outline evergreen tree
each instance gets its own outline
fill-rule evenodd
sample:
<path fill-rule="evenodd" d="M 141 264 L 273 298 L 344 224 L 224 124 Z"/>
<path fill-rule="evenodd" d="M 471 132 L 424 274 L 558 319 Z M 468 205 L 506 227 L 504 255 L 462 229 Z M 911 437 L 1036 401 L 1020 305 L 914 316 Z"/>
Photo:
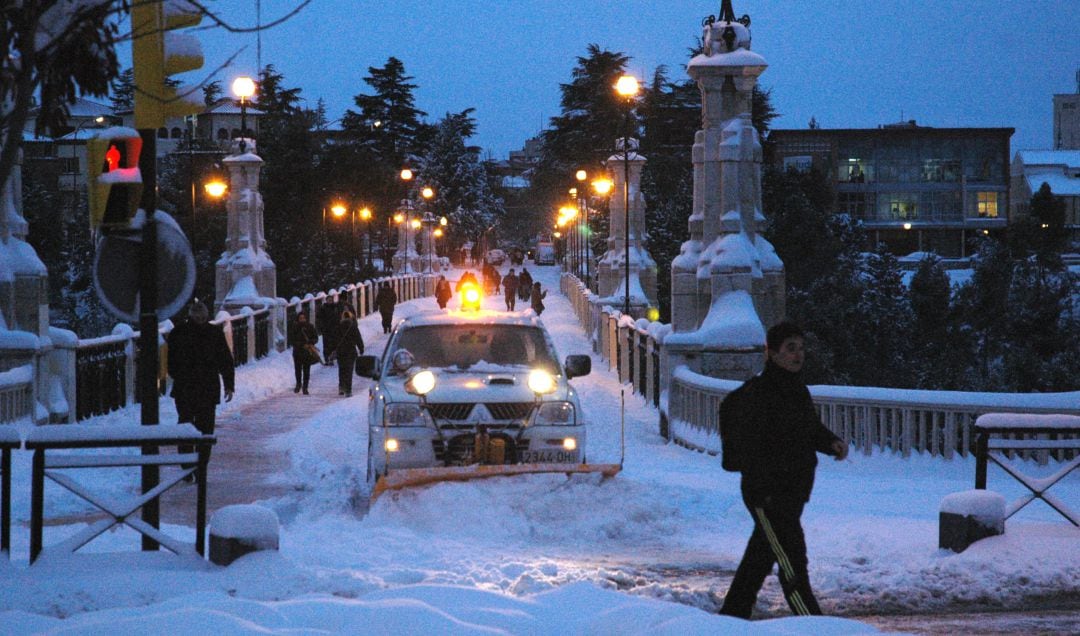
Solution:
<path fill-rule="evenodd" d="M 1063 268 L 1049 266 L 1033 258 L 1014 261 L 1007 302 L 1003 308 L 1006 322 L 1002 359 L 1002 379 L 1005 390 L 1023 392 L 1072 391 L 1080 387 L 1080 367 L 1076 353 L 1080 342 L 1072 301 L 1080 290 L 1075 283 L 1075 277 Z"/>
<path fill-rule="evenodd" d="M 203 86 L 203 90 L 204 104 L 208 107 L 212 106 L 217 103 L 217 101 L 221 99 L 223 90 L 222 89 L 220 80 L 214 80 Z"/>
<path fill-rule="evenodd" d="M 111 81 L 111 95 L 110 97 L 111 109 L 114 113 L 130 112 L 134 110 L 134 100 L 135 90 L 133 68 L 127 68 L 121 72 Z"/>
<path fill-rule="evenodd" d="M 448 251 L 468 241 L 478 242 L 484 231 L 501 219 L 504 213 L 502 200 L 493 193 L 484 163 L 479 162 L 479 149 L 465 143 L 477 130 L 472 108 L 453 114 L 448 114 L 435 127 L 435 133 L 426 152 L 419 162 L 421 179 L 436 190 L 436 195 L 430 205 L 435 214 L 448 216 L 448 235 L 444 251 Z"/>
<path fill-rule="evenodd" d="M 1049 184 L 1044 182 L 1031 199 L 1028 214 L 1011 220 L 1008 231 L 1009 245 L 1014 257 L 1019 258 L 1032 253 L 1045 263 L 1056 264 L 1068 244 L 1068 231 L 1065 226 L 1066 215 L 1064 201 L 1053 194 Z"/>
<path fill-rule="evenodd" d="M 920 262 L 911 279 L 908 292 L 912 310 L 911 347 L 909 361 L 916 388 L 935 390 L 959 390 L 971 386 L 967 371 L 973 356 L 965 334 L 959 327 L 953 305 L 951 284 L 939 258 L 930 254 Z"/>
<path fill-rule="evenodd" d="M 973 389 L 987 391 L 1004 390 L 1006 384 L 1001 372 L 1001 357 L 1008 327 L 1005 311 L 1012 279 L 1012 264 L 1007 247 L 998 241 L 989 238 L 980 242 L 976 253 L 972 258 L 974 266 L 970 280 L 961 286 L 957 293 L 957 302 L 960 321 L 977 354 L 973 364 Z"/>
<path fill-rule="evenodd" d="M 406 74 L 404 64 L 397 58 L 391 56 L 383 67 L 368 67 L 368 76 L 363 79 L 373 90 L 373 94 L 357 94 L 353 100 L 359 111 L 347 110 L 342 119 L 343 129 L 353 134 L 360 143 L 373 145 L 381 161 L 395 170 L 406 162 L 409 157 L 417 154 L 418 142 L 430 132 L 421 120 L 427 114 L 415 107 L 414 95 L 417 85 L 409 82 L 415 78 Z"/>
<path fill-rule="evenodd" d="M 856 336 L 858 343 L 850 362 L 856 383 L 870 386 L 911 388 L 911 377 L 908 371 L 909 336 L 912 319 L 910 306 L 898 261 L 884 246 L 879 246 L 878 252 L 866 255 L 864 262 L 865 285 L 856 307 L 855 321 L 846 325 Z"/>

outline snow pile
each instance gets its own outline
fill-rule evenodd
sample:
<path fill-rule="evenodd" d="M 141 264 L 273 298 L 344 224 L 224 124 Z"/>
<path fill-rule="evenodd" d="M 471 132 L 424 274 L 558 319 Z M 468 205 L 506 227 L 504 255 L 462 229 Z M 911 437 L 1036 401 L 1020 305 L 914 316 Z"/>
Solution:
<path fill-rule="evenodd" d="M 258 549 L 272 549 L 277 547 L 279 524 L 277 514 L 271 509 L 264 506 L 251 504 L 252 505 L 231 505 L 220 509 L 213 514 L 210 523 L 211 532 L 214 536 L 230 539 L 240 539 Z"/>

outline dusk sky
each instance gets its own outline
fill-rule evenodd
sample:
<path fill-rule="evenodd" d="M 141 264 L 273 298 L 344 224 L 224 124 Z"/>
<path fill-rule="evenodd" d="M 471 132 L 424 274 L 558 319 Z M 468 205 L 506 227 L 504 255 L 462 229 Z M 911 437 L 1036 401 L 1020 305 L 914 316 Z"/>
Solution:
<path fill-rule="evenodd" d="M 1080 66 L 1080 0 L 975 0 L 897 1 L 734 0 L 734 12 L 752 16 L 753 48 L 769 62 L 760 84 L 772 89 L 774 105 L 781 114 L 774 128 L 804 128 L 812 115 L 824 128 L 869 127 L 910 119 L 932 127 L 1015 127 L 1012 150 L 1052 147 L 1052 94 L 1077 92 L 1076 74 Z M 702 17 L 719 12 L 720 0 L 631 0 L 579 2 L 556 0 L 315 0 L 291 21 L 262 33 L 262 61 L 284 73 L 286 86 L 301 88 L 311 107 L 322 96 L 332 121 L 354 106 L 352 96 L 370 89 L 363 81 L 369 66 L 382 66 L 391 55 L 400 58 L 417 86 L 416 105 L 433 119 L 474 106 L 480 130 L 473 141 L 503 159 L 559 112 L 560 84 L 569 81 L 572 68 L 590 43 L 631 56 L 630 72 L 647 80 L 659 64 L 667 65 L 671 79 L 684 79 L 688 50 L 700 34 Z M 226 87 L 234 75 L 256 73 L 256 35 L 207 30 L 199 32 L 207 61 L 202 71 L 189 75 L 197 81 L 243 47 L 232 66 L 219 73 Z M 209 4 L 238 24 L 254 25 L 256 0 L 221 0 Z M 294 0 L 262 0 L 263 22 L 276 18 L 298 3 Z"/>

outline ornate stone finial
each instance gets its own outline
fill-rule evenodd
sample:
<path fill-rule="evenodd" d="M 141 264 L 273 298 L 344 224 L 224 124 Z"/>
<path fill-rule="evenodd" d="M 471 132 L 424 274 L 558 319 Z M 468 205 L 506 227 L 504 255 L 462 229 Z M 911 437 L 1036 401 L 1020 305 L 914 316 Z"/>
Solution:
<path fill-rule="evenodd" d="M 722 4 L 719 17 L 719 21 L 730 22 L 735 22 L 735 17 L 732 5 L 731 0 L 722 0 Z"/>

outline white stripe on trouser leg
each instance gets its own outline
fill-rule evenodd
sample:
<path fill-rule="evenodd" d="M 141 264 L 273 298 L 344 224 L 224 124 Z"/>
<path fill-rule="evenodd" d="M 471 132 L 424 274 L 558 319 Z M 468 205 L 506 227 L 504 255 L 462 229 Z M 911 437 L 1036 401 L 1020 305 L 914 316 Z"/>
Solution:
<path fill-rule="evenodd" d="M 786 554 L 774 532 L 769 521 L 762 508 L 755 508 L 755 512 L 777 559 L 779 566 L 784 569 L 788 579 L 791 583 L 791 591 L 789 600 L 794 607 L 797 613 L 804 615 L 811 615 L 800 595 L 795 588 L 795 577 L 794 570 Z"/>

